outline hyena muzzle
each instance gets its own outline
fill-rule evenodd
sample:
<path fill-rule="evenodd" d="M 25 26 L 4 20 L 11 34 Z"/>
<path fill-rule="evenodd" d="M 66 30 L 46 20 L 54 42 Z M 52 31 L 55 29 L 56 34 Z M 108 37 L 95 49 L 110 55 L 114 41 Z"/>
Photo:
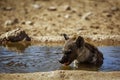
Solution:
<path fill-rule="evenodd" d="M 83 37 L 80 36 L 76 39 L 70 38 L 65 34 L 63 34 L 66 41 L 63 49 L 63 54 L 64 54 L 61 60 L 59 61 L 61 64 L 68 65 L 72 63 L 74 60 L 75 64 L 77 64 L 84 63 L 98 65 L 102 65 L 103 61 L 104 57 L 103 59 L 103 54 L 94 46 L 90 44 L 85 42 L 83 38 Z"/>

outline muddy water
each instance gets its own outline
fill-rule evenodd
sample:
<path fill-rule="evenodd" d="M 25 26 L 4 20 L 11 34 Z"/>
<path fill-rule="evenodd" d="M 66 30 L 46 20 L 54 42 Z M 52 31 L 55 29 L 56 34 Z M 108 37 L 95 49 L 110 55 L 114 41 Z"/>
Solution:
<path fill-rule="evenodd" d="M 102 47 L 98 47 L 101 52 L 103 53 L 104 57 L 104 62 L 102 66 L 100 67 L 91 67 L 88 65 L 80 66 L 82 67 L 75 69 L 77 68 L 71 67 L 74 65 L 72 64 L 69 66 L 65 66 L 61 65 L 58 61 L 62 56 L 61 52 L 62 48 L 62 46 L 58 46 L 40 45 L 22 44 L 10 44 L 8 45 L 0 46 L 0 73 L 13 73 L 20 72 L 18 73 L 35 72 L 47 71 L 60 70 L 83 70 L 100 71 L 120 71 L 120 46 L 112 46 Z"/>

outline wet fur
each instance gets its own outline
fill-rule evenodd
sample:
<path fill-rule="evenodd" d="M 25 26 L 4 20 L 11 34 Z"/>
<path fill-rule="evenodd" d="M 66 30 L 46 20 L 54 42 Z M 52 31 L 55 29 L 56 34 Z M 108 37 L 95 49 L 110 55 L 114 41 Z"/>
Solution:
<path fill-rule="evenodd" d="M 80 35 L 76 40 L 75 38 L 71 38 L 71 39 L 66 35 L 64 35 L 66 42 L 63 49 L 63 54 L 64 54 L 61 60 L 60 59 L 60 63 L 68 65 L 72 63 L 74 61 L 75 66 L 82 63 L 87 64 L 93 64 L 98 66 L 102 65 L 103 61 L 103 56 L 101 52 L 94 46 L 88 43 L 84 42 L 84 40 Z M 69 63 L 69 64 L 66 63 L 70 62 Z"/>
<path fill-rule="evenodd" d="M 101 65 L 103 62 L 103 56 L 101 52 L 94 46 L 88 43 L 85 43 L 85 45 L 83 49 L 84 51 L 82 56 L 80 58 L 78 55 L 78 59 L 79 63 L 92 63 L 96 65 Z M 82 62 L 82 57 L 84 59 Z M 79 59 L 80 59 L 80 60 L 79 61 Z"/>

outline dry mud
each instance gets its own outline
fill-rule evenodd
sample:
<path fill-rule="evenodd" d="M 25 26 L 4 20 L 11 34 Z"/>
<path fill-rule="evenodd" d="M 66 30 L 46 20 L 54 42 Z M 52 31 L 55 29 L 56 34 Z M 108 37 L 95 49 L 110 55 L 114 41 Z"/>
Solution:
<path fill-rule="evenodd" d="M 120 1 L 118 0 L 84 0 L 59 0 L 14 0 L 16 1 L 10 0 L 1 0 L 0 3 L 0 28 L 1 26 L 0 34 L 7 32 L 16 28 L 20 28 L 26 31 L 28 34 L 32 39 L 32 40 L 44 42 L 46 41 L 50 42 L 50 41 L 54 42 L 58 42 L 61 41 L 61 37 L 60 35 L 64 33 L 68 34 L 70 36 L 76 35 L 80 35 L 86 38 L 91 38 L 89 39 L 95 40 L 110 39 L 111 41 L 114 40 L 120 42 L 120 18 Z"/>
<path fill-rule="evenodd" d="M 50 72 L 43 72 L 29 73 L 25 73 L 27 74 L 23 73 L 9 74 L 0 74 L 0 79 L 3 80 L 119 80 L 120 78 L 120 72 L 97 72 L 83 71 L 52 71 Z"/>

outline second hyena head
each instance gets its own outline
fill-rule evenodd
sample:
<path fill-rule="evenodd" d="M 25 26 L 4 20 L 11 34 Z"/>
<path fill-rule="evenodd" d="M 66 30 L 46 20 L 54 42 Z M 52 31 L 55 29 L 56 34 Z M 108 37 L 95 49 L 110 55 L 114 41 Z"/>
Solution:
<path fill-rule="evenodd" d="M 61 60 L 59 61 L 61 64 L 68 65 L 72 63 L 78 56 L 79 53 L 80 55 L 80 50 L 81 52 L 84 46 L 84 39 L 80 36 L 76 39 L 71 39 L 65 34 L 64 33 L 64 37 L 66 41 L 63 49 L 63 56 Z"/>

